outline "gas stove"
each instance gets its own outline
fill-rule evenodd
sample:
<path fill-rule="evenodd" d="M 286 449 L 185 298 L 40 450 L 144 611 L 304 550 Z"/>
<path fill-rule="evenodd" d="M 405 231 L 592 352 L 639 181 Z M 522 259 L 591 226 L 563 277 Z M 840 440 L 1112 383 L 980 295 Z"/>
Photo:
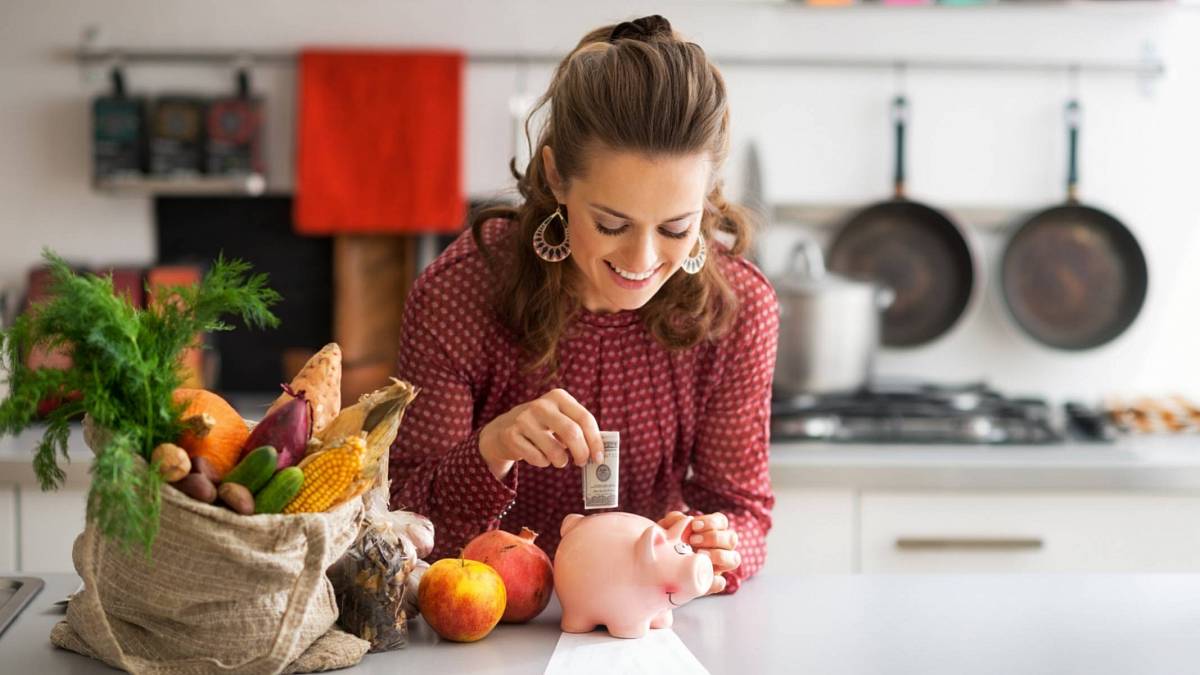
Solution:
<path fill-rule="evenodd" d="M 1103 440 L 1110 430 L 1096 424 L 1085 409 L 1072 405 L 1059 413 L 1041 398 L 1009 398 L 982 383 L 951 385 L 895 381 L 881 382 L 851 393 L 805 396 L 772 402 L 772 439 L 859 443 L 939 444 L 1052 444 L 1061 442 L 1069 437 Z"/>

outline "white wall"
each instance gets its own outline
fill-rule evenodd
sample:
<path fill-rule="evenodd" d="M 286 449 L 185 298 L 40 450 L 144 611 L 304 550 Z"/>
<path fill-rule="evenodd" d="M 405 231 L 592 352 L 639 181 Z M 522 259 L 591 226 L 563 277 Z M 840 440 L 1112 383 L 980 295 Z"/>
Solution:
<path fill-rule="evenodd" d="M 588 28 L 657 11 L 715 55 L 749 54 L 1135 60 L 1149 44 L 1166 60 L 1168 72 L 1146 96 L 1131 77 L 1083 75 L 1078 86 L 1086 109 L 1081 165 L 1082 197 L 1123 217 L 1145 246 L 1153 279 L 1143 316 L 1122 339 L 1086 354 L 1061 354 L 1031 344 L 1001 315 L 991 263 L 1002 239 L 994 234 L 978 237 L 988 285 L 964 322 L 932 346 L 883 355 L 882 371 L 954 380 L 982 377 L 1010 390 L 1091 397 L 1136 392 L 1200 391 L 1200 238 L 1194 160 L 1200 145 L 1200 11 L 1153 3 L 1115 3 L 973 8 L 858 8 L 839 10 L 743 2 L 535 2 L 531 0 L 417 2 L 285 0 L 183 2 L 4 0 L 0 13 L 0 284 L 19 282 L 44 244 L 82 262 L 146 262 L 154 255 L 149 199 L 101 197 L 89 191 L 88 98 L 106 85 L 104 71 L 83 72 L 66 56 L 87 24 L 98 25 L 105 45 L 294 49 L 304 45 L 452 46 L 474 51 L 566 52 Z M 1063 144 L 1060 119 L 1067 78 L 1055 74 L 911 72 L 906 79 L 912 110 L 909 194 L 930 203 L 1032 207 L 1060 200 Z M 895 85 L 892 72 L 729 68 L 725 70 L 734 109 L 735 149 L 726 174 L 732 196 L 738 196 L 745 141 L 757 140 L 765 164 L 767 196 L 773 201 L 866 202 L 886 196 L 891 149 L 885 110 Z M 522 77 L 514 67 L 472 65 L 467 81 L 466 180 L 470 194 L 490 193 L 508 186 L 507 157 L 512 151 L 506 105 Z M 272 189 L 287 190 L 291 182 L 293 68 L 262 66 L 254 74 L 255 87 L 269 99 L 268 157 Z M 126 75 L 133 90 L 223 90 L 231 77 L 224 69 L 137 67 Z M 773 251 L 782 250 L 792 234 L 782 226 L 767 235 Z M 548 68 L 527 72 L 529 92 L 545 85 Z M 779 267 L 778 255 L 763 259 L 768 273 Z"/>

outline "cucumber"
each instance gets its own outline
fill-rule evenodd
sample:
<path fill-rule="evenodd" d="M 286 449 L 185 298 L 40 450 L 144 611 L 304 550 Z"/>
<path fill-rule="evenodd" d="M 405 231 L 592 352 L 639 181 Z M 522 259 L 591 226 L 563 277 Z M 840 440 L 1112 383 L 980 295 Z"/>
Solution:
<path fill-rule="evenodd" d="M 223 478 L 223 482 L 231 482 L 241 484 L 254 494 L 270 481 L 276 470 L 278 461 L 278 454 L 275 448 L 269 445 L 260 447 L 245 455 L 237 465 Z"/>
<path fill-rule="evenodd" d="M 293 466 L 279 471 L 260 492 L 255 495 L 255 514 L 280 513 L 298 494 L 304 482 L 304 475 L 302 470 Z"/>

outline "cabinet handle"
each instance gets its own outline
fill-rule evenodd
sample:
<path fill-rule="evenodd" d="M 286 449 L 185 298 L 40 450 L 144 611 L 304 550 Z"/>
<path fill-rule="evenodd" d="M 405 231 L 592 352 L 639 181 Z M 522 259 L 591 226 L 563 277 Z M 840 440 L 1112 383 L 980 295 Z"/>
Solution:
<path fill-rule="evenodd" d="M 1022 550 L 1041 549 L 1044 544 L 1042 538 L 1030 537 L 1002 537 L 996 538 L 974 537 L 898 537 L 895 544 L 897 549 L 917 551 L 924 550 Z"/>

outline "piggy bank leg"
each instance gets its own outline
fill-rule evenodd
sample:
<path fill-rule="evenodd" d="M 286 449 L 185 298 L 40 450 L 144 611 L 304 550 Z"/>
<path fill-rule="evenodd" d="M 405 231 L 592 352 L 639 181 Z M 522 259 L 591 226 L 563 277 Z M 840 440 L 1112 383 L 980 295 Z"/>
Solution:
<path fill-rule="evenodd" d="M 650 628 L 656 629 L 663 628 L 670 628 L 673 624 L 673 612 L 669 608 L 661 612 L 653 618 L 650 624 Z"/>
<path fill-rule="evenodd" d="M 560 625 L 562 631 L 570 633 L 585 633 L 593 631 L 599 624 L 596 622 L 579 615 L 564 612 Z"/>
<path fill-rule="evenodd" d="M 651 622 L 648 620 L 634 623 L 620 623 L 606 624 L 608 631 L 612 636 L 620 638 L 641 638 L 645 636 L 649 630 Z"/>

